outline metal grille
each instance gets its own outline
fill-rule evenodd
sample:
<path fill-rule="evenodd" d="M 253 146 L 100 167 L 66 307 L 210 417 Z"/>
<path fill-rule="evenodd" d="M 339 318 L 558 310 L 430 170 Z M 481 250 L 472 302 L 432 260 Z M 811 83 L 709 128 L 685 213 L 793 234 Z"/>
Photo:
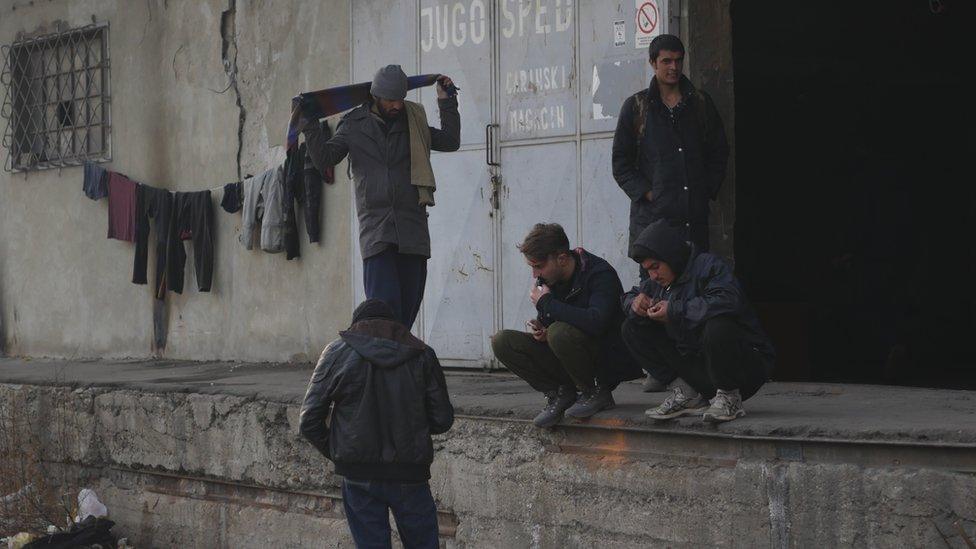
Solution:
<path fill-rule="evenodd" d="M 13 172 L 79 165 L 87 160 L 106 161 L 111 159 L 110 141 L 108 25 L 98 24 L 21 40 L 0 48 L 4 62 L 0 80 L 5 89 L 0 115 L 6 120 L 2 143 L 7 151 L 4 171 Z"/>

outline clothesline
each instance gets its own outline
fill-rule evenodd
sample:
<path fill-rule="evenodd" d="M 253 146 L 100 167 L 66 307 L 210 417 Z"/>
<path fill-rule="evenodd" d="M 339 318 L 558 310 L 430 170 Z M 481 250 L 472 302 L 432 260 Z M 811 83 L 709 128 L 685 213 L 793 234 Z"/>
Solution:
<path fill-rule="evenodd" d="M 132 283 L 147 284 L 147 268 L 150 231 L 154 232 L 156 267 L 153 295 L 158 300 L 164 300 L 167 290 L 182 294 L 186 258 L 185 240 L 192 240 L 193 266 L 199 291 L 209 293 L 213 276 L 216 227 L 214 214 L 213 193 L 220 190 L 219 206 L 229 214 L 242 213 L 239 241 L 249 251 L 257 244 L 263 252 L 284 253 L 289 261 L 300 257 L 296 201 L 302 210 L 309 243 L 319 242 L 322 183 L 333 183 L 333 172 L 319 173 L 312 163 L 304 145 L 289 151 L 285 161 L 256 176 L 247 175 L 243 181 L 235 181 L 194 191 L 171 191 L 135 181 L 120 173 L 107 170 L 94 163 L 85 163 L 83 191 L 92 200 L 108 198 L 108 238 L 135 243 Z M 327 138 L 331 136 L 329 125 L 323 124 L 322 130 Z M 260 226 L 260 239 L 254 238 Z"/>

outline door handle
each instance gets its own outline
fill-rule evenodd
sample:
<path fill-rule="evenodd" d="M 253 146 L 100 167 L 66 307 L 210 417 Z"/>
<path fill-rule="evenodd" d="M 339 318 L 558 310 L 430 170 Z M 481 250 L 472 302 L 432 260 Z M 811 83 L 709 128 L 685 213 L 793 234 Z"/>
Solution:
<path fill-rule="evenodd" d="M 486 154 L 486 164 L 489 166 L 500 166 L 500 163 L 497 162 L 494 156 L 494 138 L 493 140 L 494 133 L 493 129 L 500 126 L 497 124 L 487 124 L 485 128 Z"/>

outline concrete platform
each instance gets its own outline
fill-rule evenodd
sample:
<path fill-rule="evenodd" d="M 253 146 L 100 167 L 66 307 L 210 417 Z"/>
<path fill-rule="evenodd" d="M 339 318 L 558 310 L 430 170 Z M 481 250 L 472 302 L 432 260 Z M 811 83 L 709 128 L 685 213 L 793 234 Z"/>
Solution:
<path fill-rule="evenodd" d="M 714 428 L 690 417 L 668 422 L 656 422 L 644 416 L 644 410 L 661 402 L 665 393 L 642 393 L 636 382 L 622 384 L 614 393 L 617 408 L 601 413 L 585 425 L 660 431 L 677 431 L 705 436 L 745 437 L 976 448 L 976 392 L 884 386 L 811 383 L 769 383 L 746 403 L 747 417 Z M 139 361 L 56 361 L 37 359 L 0 358 L 0 383 L 85 387 L 89 386 L 123 388 L 143 391 L 233 395 L 287 403 L 301 403 L 312 367 L 307 364 L 252 364 L 209 362 Z M 458 415 L 530 420 L 542 406 L 542 397 L 515 376 L 502 373 L 448 372 L 448 385 Z"/>
<path fill-rule="evenodd" d="M 442 547 L 964 547 L 976 534 L 976 392 L 847 385 L 771 383 L 746 403 L 747 417 L 715 428 L 691 418 L 658 425 L 642 413 L 665 396 L 642 394 L 635 382 L 617 389 L 617 407 L 586 423 L 564 423 L 551 430 L 538 430 L 529 423 L 542 401 L 518 379 L 501 374 L 453 372 L 447 377 L 458 418 L 450 433 L 436 437 L 431 486 L 439 509 Z M 108 506 L 117 530 L 141 547 L 350 547 L 337 478 L 327 463 L 297 433 L 298 409 L 311 369 L 310 365 L 34 360 L 2 358 L 0 372 L 0 420 L 14 408 L 37 433 L 47 468 L 72 486 L 93 486 Z"/>

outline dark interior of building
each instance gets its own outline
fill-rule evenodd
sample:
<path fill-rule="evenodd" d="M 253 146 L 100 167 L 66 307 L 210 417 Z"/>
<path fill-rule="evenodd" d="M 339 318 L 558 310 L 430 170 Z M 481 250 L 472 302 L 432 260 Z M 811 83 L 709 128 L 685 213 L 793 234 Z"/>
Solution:
<path fill-rule="evenodd" d="M 965 85 L 973 68 L 972 28 L 976 3 L 963 0 L 823 3 L 739 0 L 732 3 L 736 155 L 735 266 L 779 351 L 776 379 L 891 384 L 976 389 L 976 189 L 973 173 L 973 89 Z"/>

